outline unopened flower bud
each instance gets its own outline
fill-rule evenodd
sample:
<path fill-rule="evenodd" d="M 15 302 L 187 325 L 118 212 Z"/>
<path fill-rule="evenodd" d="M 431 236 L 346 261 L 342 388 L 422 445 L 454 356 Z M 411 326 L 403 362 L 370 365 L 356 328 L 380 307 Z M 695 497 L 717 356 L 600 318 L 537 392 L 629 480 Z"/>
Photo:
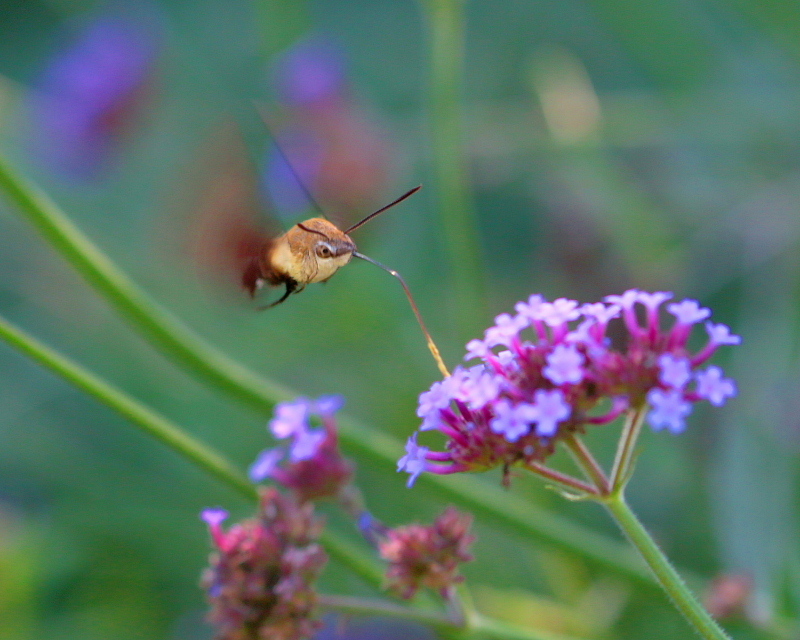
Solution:
<path fill-rule="evenodd" d="M 475 537 L 469 533 L 472 520 L 470 515 L 461 513 L 450 507 L 429 526 L 414 524 L 387 530 L 379 545 L 380 554 L 389 564 L 387 572 L 388 586 L 404 598 L 410 598 L 423 586 L 442 592 L 464 579 L 458 573 L 459 564 L 472 560 L 469 548 Z"/>

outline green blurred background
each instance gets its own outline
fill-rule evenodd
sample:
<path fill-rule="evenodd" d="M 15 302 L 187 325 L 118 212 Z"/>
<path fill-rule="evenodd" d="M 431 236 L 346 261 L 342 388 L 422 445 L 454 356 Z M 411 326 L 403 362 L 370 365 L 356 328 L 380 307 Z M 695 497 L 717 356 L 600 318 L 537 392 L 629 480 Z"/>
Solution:
<path fill-rule="evenodd" d="M 325 286 L 315 285 L 270 312 L 256 313 L 247 302 L 212 285 L 209 273 L 192 265 L 192 226 L 215 172 L 232 171 L 217 143 L 224 124 L 237 121 L 247 153 L 267 208 L 288 221 L 309 213 L 289 207 L 293 195 L 253 103 L 264 104 L 305 179 L 332 219 L 350 223 L 420 182 L 424 191 L 356 233 L 360 250 L 404 274 L 449 364 L 461 358 L 464 342 L 533 292 L 592 301 L 633 286 L 697 298 L 745 339 L 716 360 L 739 382 L 740 396 L 725 409 L 695 413 L 683 437 L 648 432 L 629 495 L 637 512 L 678 565 L 708 580 L 723 573 L 747 576 L 754 584 L 745 612 L 729 622 L 737 638 L 797 638 L 800 595 L 798 516 L 798 246 L 800 227 L 800 5 L 790 0 L 475 0 L 463 3 L 465 42 L 460 110 L 464 157 L 448 155 L 440 124 L 453 121 L 438 101 L 430 11 L 445 0 L 189 1 L 110 5 L 76 0 L 0 1 L 0 146 L 139 284 L 216 345 L 265 375 L 306 395 L 342 393 L 349 413 L 372 428 L 405 439 L 416 427 L 416 396 L 439 376 L 400 289 L 388 275 L 363 263 L 350 265 Z M 208 552 L 207 534 L 197 516 L 203 506 L 223 505 L 243 517 L 250 505 L 91 399 L 0 344 L 0 639 L 192 639 L 210 638 L 198 578 Z M 266 444 L 265 415 L 243 408 L 176 369 L 127 326 L 0 197 L 0 313 L 165 414 L 245 467 Z M 480 609 L 503 618 L 583 638 L 682 639 L 691 633 L 660 593 L 478 519 L 477 561 L 465 569 Z M 357 477 L 375 514 L 389 524 L 431 519 L 447 502 L 422 480 L 411 492 L 393 468 L 360 459 Z M 133 25 L 126 55 L 140 63 L 73 77 L 62 60 L 92 61 L 75 53 L 108 17 Z M 312 50 L 335 62 L 333 98 L 316 104 L 290 96 L 297 53 Z M 571 504 L 522 476 L 510 490 L 616 539 L 613 523 L 594 505 Z M 447 166 L 464 168 L 465 190 L 455 194 L 463 225 L 463 238 L 439 217 L 448 195 Z M 68 127 L 71 114 L 87 115 L 93 95 L 127 81 L 108 108 L 77 133 Z M 333 562 L 326 572 L 325 591 L 371 595 L 369 588 Z M 426 637 L 423 632 L 368 624 L 352 638 Z M 607 459 L 612 454 L 613 428 L 588 437 Z M 331 511 L 332 527 L 356 539 L 351 526 Z"/>

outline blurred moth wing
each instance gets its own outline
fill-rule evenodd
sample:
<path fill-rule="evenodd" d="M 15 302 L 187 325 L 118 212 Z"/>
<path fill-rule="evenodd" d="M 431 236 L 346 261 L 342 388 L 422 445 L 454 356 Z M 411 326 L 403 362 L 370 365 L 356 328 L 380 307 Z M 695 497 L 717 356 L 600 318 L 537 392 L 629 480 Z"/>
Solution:
<path fill-rule="evenodd" d="M 261 272 L 260 262 L 282 232 L 277 220 L 266 214 L 259 198 L 255 181 L 255 170 L 248 161 L 244 143 L 235 126 L 228 124 L 215 131 L 199 166 L 194 168 L 190 180 L 201 195 L 192 208 L 192 216 L 188 229 L 188 252 L 203 278 L 215 281 L 228 291 L 243 286 L 255 294 L 255 283 Z"/>

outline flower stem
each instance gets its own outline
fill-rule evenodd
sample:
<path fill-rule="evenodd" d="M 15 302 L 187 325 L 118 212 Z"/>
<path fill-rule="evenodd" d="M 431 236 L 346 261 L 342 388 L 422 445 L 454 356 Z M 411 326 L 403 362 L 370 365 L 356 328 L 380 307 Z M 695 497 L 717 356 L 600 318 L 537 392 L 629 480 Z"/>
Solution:
<path fill-rule="evenodd" d="M 423 611 L 394 603 L 380 600 L 336 595 L 319 595 L 318 604 L 323 608 L 350 614 L 390 617 L 416 621 L 435 629 L 438 633 L 449 638 L 488 638 L 500 640 L 571 640 L 567 637 L 513 625 L 477 614 L 473 616 L 471 623 L 466 626 L 454 624 L 444 613 Z"/>
<path fill-rule="evenodd" d="M 350 614 L 367 615 L 400 618 L 419 622 L 435 629 L 452 629 L 454 626 L 445 613 L 423 611 L 391 602 L 357 597 L 321 594 L 318 599 L 319 605 L 323 608 Z"/>
<path fill-rule="evenodd" d="M 249 499 L 257 499 L 257 493 L 253 484 L 229 462 L 206 445 L 194 439 L 164 417 L 40 342 L 0 317 L 0 338 L 119 413 L 148 434 L 182 455 L 218 479 L 227 484 Z"/>
<path fill-rule="evenodd" d="M 591 493 L 606 494 L 609 489 L 609 482 L 602 468 L 583 442 L 574 434 L 570 434 L 565 437 L 564 441 L 574 459 L 587 478 L 593 482 L 595 487 Z"/>
<path fill-rule="evenodd" d="M 471 199 L 464 157 L 460 103 L 464 52 L 464 0 L 423 0 L 422 4 L 428 19 L 431 40 L 429 89 L 430 95 L 430 126 L 434 169 L 437 181 L 435 187 L 447 258 L 449 275 L 452 280 L 456 303 L 456 329 L 461 340 L 466 341 L 475 331 L 486 313 L 485 300 L 484 272 L 477 231 L 477 219 Z"/>
<path fill-rule="evenodd" d="M 0 186 L 24 215 L 43 235 L 76 269 L 87 281 L 167 355 L 205 379 L 213 385 L 238 398 L 256 409 L 271 411 L 276 402 L 290 399 L 291 395 L 287 390 L 255 374 L 205 342 L 189 327 L 152 299 L 110 260 L 44 193 L 18 175 L 4 159 L 0 156 Z"/>
<path fill-rule="evenodd" d="M 257 489 L 234 465 L 210 447 L 197 440 L 170 421 L 142 403 L 93 374 L 68 358 L 48 347 L 16 327 L 0 316 L 0 338 L 125 417 L 134 425 L 193 463 L 249 500 L 258 500 Z M 384 572 L 369 557 L 346 540 L 327 529 L 321 537 L 328 553 L 372 585 L 381 586 Z"/>
<path fill-rule="evenodd" d="M 634 457 L 635 448 L 646 414 L 646 406 L 642 406 L 629 412 L 626 417 L 625 423 L 620 437 L 611 475 L 610 492 L 621 491 L 630 474 L 632 461 Z"/>
<path fill-rule="evenodd" d="M 534 473 L 569 490 L 574 490 L 589 495 L 598 495 L 598 489 L 582 481 L 538 463 L 528 464 L 527 468 Z"/>
<path fill-rule="evenodd" d="M 696 599 L 680 576 L 624 500 L 623 489 L 619 489 L 600 500 L 611 514 L 630 541 L 638 550 L 671 600 L 700 636 L 708 640 L 730 640 L 730 638 Z"/>

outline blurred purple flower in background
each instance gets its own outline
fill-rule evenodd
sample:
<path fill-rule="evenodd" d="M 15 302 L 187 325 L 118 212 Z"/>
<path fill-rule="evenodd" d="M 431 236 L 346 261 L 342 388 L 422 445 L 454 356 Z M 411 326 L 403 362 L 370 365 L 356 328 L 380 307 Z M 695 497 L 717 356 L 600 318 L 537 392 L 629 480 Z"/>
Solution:
<path fill-rule="evenodd" d="M 52 168 L 72 176 L 93 177 L 104 169 L 116 147 L 142 110 L 154 73 L 161 37 L 157 21 L 132 16 L 125 11 L 94 16 L 79 29 L 70 43 L 51 57 L 36 83 L 30 100 L 35 153 Z"/>
<path fill-rule="evenodd" d="M 293 216 L 308 210 L 312 205 L 306 194 L 306 189 L 327 209 L 336 214 L 340 225 L 360 217 L 359 213 L 372 206 L 383 194 L 388 180 L 390 156 L 385 142 L 386 134 L 368 119 L 349 91 L 345 56 L 341 49 L 323 38 L 308 38 L 294 45 L 275 62 L 273 69 L 274 90 L 282 109 L 280 123 L 274 132 L 286 157 L 274 145 L 268 150 L 263 180 L 265 189 L 282 216 Z"/>
<path fill-rule="evenodd" d="M 345 100 L 347 92 L 346 61 L 342 51 L 331 42 L 317 38 L 302 41 L 287 51 L 276 64 L 274 70 L 274 83 L 280 101 L 288 106 L 322 109 L 329 107 L 330 103 Z"/>

